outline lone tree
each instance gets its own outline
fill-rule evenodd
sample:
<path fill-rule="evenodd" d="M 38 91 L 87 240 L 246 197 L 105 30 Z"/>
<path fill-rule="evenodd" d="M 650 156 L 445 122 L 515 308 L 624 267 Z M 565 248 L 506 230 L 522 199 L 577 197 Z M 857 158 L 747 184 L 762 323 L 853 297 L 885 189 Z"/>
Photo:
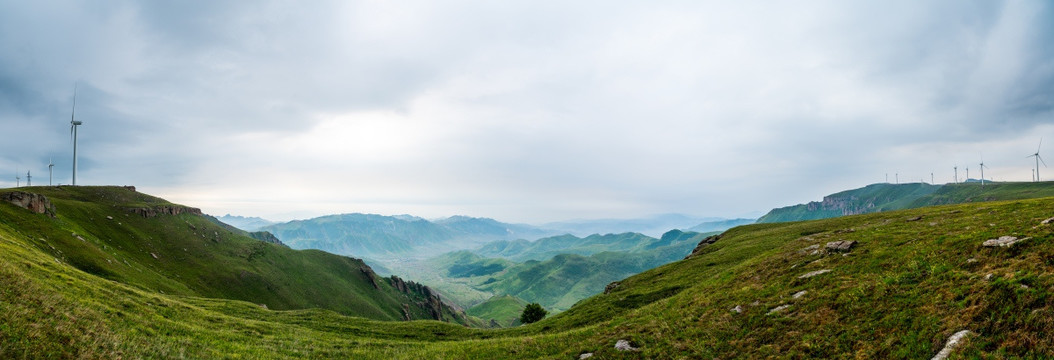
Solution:
<path fill-rule="evenodd" d="M 520 317 L 521 323 L 526 324 L 536 322 L 544 318 L 548 313 L 540 304 L 536 303 L 531 303 L 526 306 L 523 311 Z"/>

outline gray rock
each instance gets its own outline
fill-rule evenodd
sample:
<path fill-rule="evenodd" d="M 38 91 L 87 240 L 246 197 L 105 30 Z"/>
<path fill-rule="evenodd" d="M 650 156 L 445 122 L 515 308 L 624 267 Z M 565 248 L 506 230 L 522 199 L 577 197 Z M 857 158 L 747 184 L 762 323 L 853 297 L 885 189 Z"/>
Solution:
<path fill-rule="evenodd" d="M 841 240 L 839 241 L 830 242 L 826 243 L 825 248 L 827 251 L 842 252 L 847 252 L 858 243 L 855 241 L 851 241 Z"/>
<path fill-rule="evenodd" d="M 1001 236 L 997 239 L 990 239 L 983 242 L 982 245 L 986 247 L 1011 247 L 1015 244 L 1030 239 L 1028 238 L 1023 238 L 1019 239 L 1013 236 Z"/>
<path fill-rule="evenodd" d="M 1048 225 L 1054 223 L 1054 217 L 1052 217 L 1042 221 L 1041 224 L 1046 225 Z"/>
<path fill-rule="evenodd" d="M 615 349 L 619 351 L 637 351 L 640 349 L 636 347 L 633 347 L 629 341 L 622 339 L 621 339 L 617 341 L 615 345 Z"/>
<path fill-rule="evenodd" d="M 949 357 L 956 347 L 961 343 L 963 338 L 972 332 L 968 330 L 962 330 L 952 335 L 948 340 L 944 348 L 930 360 L 943 360 Z"/>
<path fill-rule="evenodd" d="M 799 252 L 802 253 L 806 253 L 820 249 L 818 244 L 814 244 L 812 245 L 811 245 L 801 249 Z"/>
<path fill-rule="evenodd" d="M 778 313 L 786 309 L 791 307 L 792 306 L 788 304 L 784 304 L 770 310 L 767 314 L 767 315 L 771 315 L 777 313 Z"/>
<path fill-rule="evenodd" d="M 741 306 L 740 305 L 736 305 L 735 307 L 730 310 L 733 312 L 738 313 L 742 313 L 743 310 Z"/>
<path fill-rule="evenodd" d="M 595 355 L 592 353 L 583 353 L 579 355 L 579 359 L 587 359 L 592 357 Z"/>
<path fill-rule="evenodd" d="M 807 291 L 803 290 L 804 291 L 800 291 L 792 295 L 793 300 L 794 299 L 798 299 L 807 294 Z"/>
<path fill-rule="evenodd" d="M 920 214 L 920 216 L 911 217 L 906 219 L 906 221 L 911 222 L 920 220 L 923 218 Z"/>
<path fill-rule="evenodd" d="M 809 272 L 798 277 L 800 279 L 808 278 L 812 277 L 826 273 L 833 271 L 829 269 L 821 269 L 823 270 L 818 270 L 810 272 Z"/>

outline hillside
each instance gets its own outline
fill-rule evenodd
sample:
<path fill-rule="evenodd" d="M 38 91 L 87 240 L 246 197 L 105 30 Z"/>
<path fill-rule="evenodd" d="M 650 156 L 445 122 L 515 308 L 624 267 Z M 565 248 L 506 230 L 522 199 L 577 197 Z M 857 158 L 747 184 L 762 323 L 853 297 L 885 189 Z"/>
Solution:
<path fill-rule="evenodd" d="M 601 292 L 609 283 L 657 266 L 684 258 L 707 234 L 671 230 L 659 240 L 636 233 L 597 235 L 581 238 L 568 235 L 534 241 L 496 242 L 472 251 L 465 250 L 447 253 L 421 261 L 397 262 L 391 263 L 393 272 L 419 281 L 437 290 L 448 300 L 462 307 L 471 309 L 489 298 L 499 295 L 511 295 L 530 302 L 536 302 L 552 312 L 564 311 L 580 300 Z M 495 249 L 494 245 L 509 245 L 497 248 L 506 250 L 504 257 L 487 257 L 485 249 Z M 510 246 L 526 242 L 522 247 Z"/>
<path fill-rule="evenodd" d="M 516 326 L 520 324 L 519 318 L 528 303 L 523 300 L 511 295 L 497 295 L 465 311 L 470 315 L 491 322 L 493 328 Z"/>
<path fill-rule="evenodd" d="M 215 217 L 217 220 L 242 230 L 250 232 L 254 232 L 258 231 L 263 227 L 274 224 L 274 222 L 258 217 L 251 217 L 235 216 L 227 213 L 226 215 Z"/>
<path fill-rule="evenodd" d="M 782 222 L 821 219 L 849 215 L 916 208 L 933 205 L 955 204 L 968 202 L 1021 199 L 1054 196 L 1054 187 L 1051 182 L 1027 183 L 996 183 L 988 182 L 982 187 L 979 182 L 957 184 L 933 185 L 921 183 L 898 184 L 873 184 L 862 188 L 845 191 L 826 196 L 820 201 L 774 209 L 757 220 L 758 223 Z"/>
<path fill-rule="evenodd" d="M 532 239 L 552 235 L 551 231 L 525 225 L 501 223 L 492 219 L 459 216 L 433 221 L 411 216 L 388 216 L 369 214 L 344 214 L 326 216 L 305 220 L 299 220 L 266 226 L 260 229 L 271 232 L 289 246 L 296 249 L 317 249 L 337 254 L 381 260 L 435 255 L 435 249 L 454 250 L 472 248 L 491 241 L 519 239 Z"/>
<path fill-rule="evenodd" d="M 38 205 L 48 203 L 46 214 L 38 214 L 19 207 L 8 201 L 0 201 L 0 218 L 9 231 L 29 240 L 25 244 L 53 257 L 55 261 L 99 277 L 157 293 L 250 301 L 270 309 L 323 308 L 346 314 L 381 320 L 436 319 L 466 322 L 464 315 L 440 303 L 439 298 L 426 287 L 394 277 L 385 278 L 378 276 L 360 260 L 316 251 L 295 251 L 283 246 L 250 238 L 246 232 L 222 226 L 196 209 L 175 204 L 121 187 L 31 187 L 0 191 L 0 199 L 34 199 Z"/>
<path fill-rule="evenodd" d="M 952 355 L 961 358 L 1048 358 L 1054 351 L 1054 266 L 1054 219 L 1054 198 L 961 204 L 865 214 L 813 221 L 740 226 L 724 233 L 716 242 L 699 247 L 693 256 L 619 281 L 605 292 L 581 301 L 568 310 L 531 325 L 499 330 L 480 330 L 439 322 L 375 322 L 319 310 L 273 311 L 245 302 L 172 295 L 101 279 L 55 259 L 26 232 L 36 224 L 0 222 L 0 320 L 0 351 L 6 357 L 131 358 L 135 357 L 244 358 L 576 358 L 585 353 L 604 358 L 932 358 L 954 334 L 968 331 Z M 984 241 L 1008 235 L 1025 240 L 1010 247 L 986 247 Z M 848 251 L 824 250 L 828 242 L 856 241 Z M 625 352 L 614 349 L 620 339 L 637 349 Z"/>

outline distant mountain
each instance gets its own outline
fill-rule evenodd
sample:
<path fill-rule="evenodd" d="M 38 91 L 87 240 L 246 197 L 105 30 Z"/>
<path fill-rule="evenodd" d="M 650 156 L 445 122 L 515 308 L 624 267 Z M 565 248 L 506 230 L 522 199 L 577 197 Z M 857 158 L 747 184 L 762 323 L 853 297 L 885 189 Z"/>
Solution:
<path fill-rule="evenodd" d="M 250 217 L 236 216 L 229 214 L 223 216 L 215 217 L 217 220 L 243 230 L 253 232 L 260 230 L 262 227 L 274 224 L 276 223 L 259 217 Z"/>
<path fill-rule="evenodd" d="M 620 251 L 624 252 L 642 250 L 659 240 L 639 233 L 623 233 L 621 234 L 592 235 L 582 238 L 571 235 L 564 235 L 539 239 L 532 242 L 523 240 L 503 241 L 495 241 L 478 248 L 474 252 L 485 257 L 499 257 L 516 261 L 537 260 L 545 260 L 560 254 L 574 254 L 587 256 L 604 251 Z"/>
<path fill-rule="evenodd" d="M 971 178 L 968 183 L 937 185 L 932 185 L 921 183 L 897 184 L 873 184 L 862 188 L 844 191 L 826 196 L 820 201 L 774 209 L 757 220 L 758 223 L 782 222 L 819 219 L 876 212 L 918 208 L 933 205 L 957 204 L 971 202 L 1001 200 L 1014 200 L 1050 196 L 1054 196 L 1054 188 L 1045 182 L 999 183 L 986 181 L 982 187 L 979 181 L 973 182 Z"/>
<path fill-rule="evenodd" d="M 701 232 L 723 231 L 738 226 L 756 223 L 757 219 L 736 218 L 738 219 L 729 219 L 714 221 L 710 221 L 702 223 L 687 229 L 688 231 Z"/>
<path fill-rule="evenodd" d="M 540 225 L 544 228 L 556 230 L 578 236 L 587 236 L 593 234 L 613 234 L 631 232 L 639 233 L 658 238 L 662 234 L 672 229 L 687 229 L 703 222 L 725 220 L 720 218 L 707 217 L 703 218 L 679 214 L 665 214 L 639 219 L 610 219 L 578 220 L 555 222 Z"/>
<path fill-rule="evenodd" d="M 437 248 L 446 251 L 470 248 L 492 241 L 526 238 L 531 239 L 554 234 L 554 232 L 526 225 L 502 223 L 492 219 L 459 216 L 433 221 L 408 215 L 388 216 L 369 214 L 343 214 L 325 216 L 307 220 L 300 220 L 266 226 L 263 229 L 271 232 L 291 247 L 299 249 L 318 249 L 338 254 L 382 260 L 387 259 L 434 255 Z"/>

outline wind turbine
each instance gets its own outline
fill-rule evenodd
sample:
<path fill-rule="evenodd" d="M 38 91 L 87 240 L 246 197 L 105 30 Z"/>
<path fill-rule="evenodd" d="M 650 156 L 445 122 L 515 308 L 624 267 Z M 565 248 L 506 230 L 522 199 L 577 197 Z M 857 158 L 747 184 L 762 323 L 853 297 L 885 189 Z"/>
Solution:
<path fill-rule="evenodd" d="M 31 186 L 31 174 L 29 170 L 27 170 L 27 175 L 26 180 L 27 178 L 27 186 Z"/>
<path fill-rule="evenodd" d="M 76 185 L 77 159 L 77 126 L 82 125 L 82 121 L 75 121 L 75 114 L 76 96 L 77 88 L 75 84 L 75 90 L 73 104 L 73 108 L 71 114 L 71 118 L 70 127 L 71 135 L 73 142 L 73 160 L 72 185 Z"/>
<path fill-rule="evenodd" d="M 1039 144 L 1039 147 L 1037 147 L 1037 151 L 1033 154 L 1026 157 L 1035 157 L 1036 161 L 1036 165 L 1035 172 L 1034 181 L 1038 182 L 1039 180 L 1039 164 L 1042 160 L 1045 168 L 1047 166 L 1043 160 L 1039 152 L 1042 144 L 1042 137 Z"/>
<path fill-rule="evenodd" d="M 981 180 L 981 185 L 983 188 L 984 182 L 984 178 L 983 171 L 986 166 L 984 164 L 983 159 L 983 155 L 981 158 L 980 167 L 981 175 L 980 182 Z"/>
<path fill-rule="evenodd" d="M 20 187 L 20 182 L 21 178 L 18 174 L 18 172 L 16 169 L 16 187 Z"/>
<path fill-rule="evenodd" d="M 49 158 L 49 166 L 48 164 L 49 170 L 49 186 L 53 185 L 52 184 L 53 178 L 53 171 L 54 165 L 52 161 L 53 160 Z"/>
<path fill-rule="evenodd" d="M 955 166 L 953 167 L 954 173 L 954 183 L 958 183 L 957 176 L 957 166 Z"/>

